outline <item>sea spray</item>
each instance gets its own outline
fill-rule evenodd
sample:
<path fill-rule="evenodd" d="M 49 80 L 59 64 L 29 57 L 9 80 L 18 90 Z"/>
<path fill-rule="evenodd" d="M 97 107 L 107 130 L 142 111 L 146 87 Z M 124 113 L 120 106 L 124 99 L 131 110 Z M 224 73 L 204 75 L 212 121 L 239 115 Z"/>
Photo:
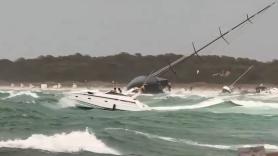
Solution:
<path fill-rule="evenodd" d="M 58 105 L 62 107 L 62 108 L 75 107 L 77 103 L 77 101 L 73 100 L 66 96 L 64 97 L 63 97 L 58 101 Z"/>

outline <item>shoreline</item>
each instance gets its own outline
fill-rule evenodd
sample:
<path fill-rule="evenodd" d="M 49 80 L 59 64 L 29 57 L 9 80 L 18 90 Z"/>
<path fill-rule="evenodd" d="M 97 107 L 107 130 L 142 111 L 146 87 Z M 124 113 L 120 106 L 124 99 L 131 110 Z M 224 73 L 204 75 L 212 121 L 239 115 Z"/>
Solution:
<path fill-rule="evenodd" d="M 112 90 L 113 86 L 112 83 L 100 81 L 92 81 L 84 83 L 80 82 L 72 83 L 74 82 L 65 81 L 67 82 L 59 82 L 61 83 L 53 82 L 34 82 L 36 83 L 27 82 L 17 83 L 19 82 L 12 83 L 4 82 L 0 82 L 0 90 L 52 90 L 74 90 L 83 89 L 104 88 L 111 88 Z M 194 90 L 221 90 L 224 85 L 222 84 L 218 84 L 202 82 L 196 82 L 192 83 L 172 83 L 172 89 L 183 89 L 188 90 L 191 88 Z M 256 88 L 259 84 L 240 84 L 240 83 L 235 86 L 236 91 L 237 90 L 252 90 Z M 263 84 L 268 88 L 278 88 L 278 84 Z M 117 87 L 124 88 L 127 84 L 125 83 L 117 83 Z M 47 84 L 47 88 L 41 88 L 42 83 L 43 84 Z M 73 86 L 74 83 L 77 86 Z"/>

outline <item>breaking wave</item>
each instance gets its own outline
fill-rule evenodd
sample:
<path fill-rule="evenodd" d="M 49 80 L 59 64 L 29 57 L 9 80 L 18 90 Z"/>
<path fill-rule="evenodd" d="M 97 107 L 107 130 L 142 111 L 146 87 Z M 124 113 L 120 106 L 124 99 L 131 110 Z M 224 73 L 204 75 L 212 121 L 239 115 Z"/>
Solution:
<path fill-rule="evenodd" d="M 183 143 L 192 146 L 196 146 L 210 148 L 218 149 L 223 150 L 237 150 L 240 148 L 244 148 L 260 146 L 264 146 L 265 148 L 265 149 L 273 151 L 278 151 L 278 147 L 277 145 L 265 144 L 248 144 L 230 145 L 224 145 L 210 144 L 198 143 L 198 142 L 186 139 L 179 139 L 168 137 L 156 135 L 148 133 L 140 132 L 141 131 L 132 130 L 121 128 L 106 128 L 106 130 L 122 130 L 134 133 L 138 135 L 141 135 L 151 139 L 158 139 L 170 142 Z"/>
<path fill-rule="evenodd" d="M 196 95 L 200 97 L 208 98 L 217 96 L 219 95 L 219 91 L 215 90 L 191 90 L 193 91 L 182 89 L 174 89 L 172 90 L 170 91 L 172 92 L 166 92 L 167 95 L 173 97 L 178 97 L 185 98 L 189 96 Z"/>
<path fill-rule="evenodd" d="M 19 139 L 3 141 L 0 141 L 0 147 L 11 148 L 32 149 L 36 149 L 48 151 L 53 152 L 66 152 L 70 153 L 82 151 L 87 151 L 97 153 L 101 153 L 119 155 L 120 153 L 104 144 L 102 141 L 97 139 L 96 136 L 87 129 L 84 131 L 74 131 L 70 133 L 67 133 L 55 134 L 51 136 L 44 135 L 40 134 L 34 134 L 28 138 L 23 140 L 24 139 Z"/>
<path fill-rule="evenodd" d="M 9 99 L 20 96 L 25 96 L 23 95 L 28 96 L 35 98 L 39 98 L 38 94 L 35 93 L 30 91 L 17 91 L 19 92 L 15 91 L 8 91 L 4 93 L 8 93 L 9 95 L 10 96 L 3 98 L 5 99 Z"/>
<path fill-rule="evenodd" d="M 214 99 L 210 99 L 202 102 L 198 104 L 192 105 L 175 106 L 171 106 L 159 107 L 151 107 L 152 110 L 167 111 L 183 110 L 190 109 L 197 109 L 209 107 L 220 104 L 224 102 L 224 100 L 219 98 L 212 98 Z"/>
<path fill-rule="evenodd" d="M 240 100 L 231 100 L 231 102 L 233 102 L 235 104 L 245 107 L 249 108 L 256 107 L 272 108 L 278 108 L 278 103 L 273 103 L 258 101 L 241 100 Z"/>

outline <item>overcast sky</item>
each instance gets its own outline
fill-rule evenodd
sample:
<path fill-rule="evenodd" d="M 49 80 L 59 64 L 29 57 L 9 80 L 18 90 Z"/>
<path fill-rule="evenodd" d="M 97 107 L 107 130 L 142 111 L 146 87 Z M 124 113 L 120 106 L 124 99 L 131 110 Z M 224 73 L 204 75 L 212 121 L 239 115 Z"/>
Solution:
<path fill-rule="evenodd" d="M 198 48 L 206 42 L 211 40 L 218 35 L 218 27 L 221 26 L 223 32 L 224 31 L 245 19 L 247 13 L 251 14 L 261 9 L 272 2 L 271 0 L 0 0 L 0 58 L 15 59 L 21 57 L 33 58 L 42 55 L 65 55 L 72 54 L 77 52 L 94 56 L 99 56 L 115 54 L 121 52 L 149 54 L 161 54 L 170 52 L 180 54 L 188 54 L 192 52 L 191 42 L 194 41 Z M 254 24 L 250 24 L 227 38 L 232 44 L 227 45 L 222 41 L 204 51 L 203 54 L 214 54 L 253 58 L 266 61 L 267 60 L 278 59 L 278 4 L 253 21 Z"/>

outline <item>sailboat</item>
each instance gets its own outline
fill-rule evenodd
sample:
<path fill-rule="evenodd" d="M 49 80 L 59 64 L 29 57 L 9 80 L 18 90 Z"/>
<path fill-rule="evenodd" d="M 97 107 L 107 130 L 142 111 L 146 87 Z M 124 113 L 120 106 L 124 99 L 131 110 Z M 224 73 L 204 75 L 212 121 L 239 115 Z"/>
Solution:
<path fill-rule="evenodd" d="M 194 41 L 193 43 L 192 41 L 193 52 L 188 56 L 183 56 L 163 67 L 153 72 L 151 76 L 146 83 L 144 93 L 162 93 L 164 88 L 171 88 L 171 86 L 169 80 L 161 77 L 159 77 L 169 71 L 174 72 L 172 73 L 176 74 L 174 67 L 183 62 L 190 59 L 194 56 L 199 56 L 199 53 L 219 40 L 223 39 L 228 45 L 229 43 L 225 37 L 233 31 L 240 28 L 246 24 L 250 23 L 254 23 L 251 21 L 258 15 L 262 13 L 272 7 L 276 2 L 273 2 L 254 14 L 253 15 L 249 15 L 247 14 L 246 18 L 241 22 L 225 32 L 222 32 L 221 28 L 220 27 L 218 28 L 219 34 L 216 38 L 199 48 L 195 47 Z M 127 86 L 126 85 L 127 90 L 133 90 L 141 86 L 144 82 L 147 76 L 146 75 L 142 75 L 136 77 L 129 82 Z M 228 89 L 227 87 L 224 88 Z"/>
<path fill-rule="evenodd" d="M 246 70 L 245 71 L 245 72 L 240 75 L 235 81 L 228 86 L 223 86 L 222 91 L 222 93 L 232 93 L 234 88 L 234 87 L 238 81 L 244 77 L 253 67 L 253 65 L 251 66 Z"/>

